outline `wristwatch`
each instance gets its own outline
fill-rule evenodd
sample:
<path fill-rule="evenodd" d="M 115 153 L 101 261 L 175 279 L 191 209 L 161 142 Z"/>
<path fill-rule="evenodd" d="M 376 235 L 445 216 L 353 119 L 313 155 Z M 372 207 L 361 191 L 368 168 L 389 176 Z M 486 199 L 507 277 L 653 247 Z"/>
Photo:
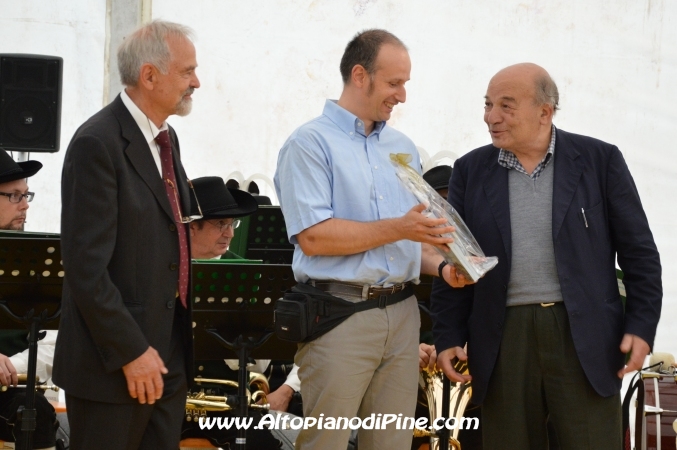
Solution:
<path fill-rule="evenodd" d="M 444 279 L 443 276 L 442 271 L 443 273 L 443 268 L 449 263 L 445 260 L 444 260 L 439 264 L 438 269 L 439 278 Z"/>

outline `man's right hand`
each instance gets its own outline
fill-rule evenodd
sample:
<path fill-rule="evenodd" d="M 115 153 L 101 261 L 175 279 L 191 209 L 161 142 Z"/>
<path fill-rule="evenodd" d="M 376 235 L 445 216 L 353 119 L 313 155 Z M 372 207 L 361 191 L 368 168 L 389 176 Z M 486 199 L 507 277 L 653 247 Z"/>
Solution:
<path fill-rule="evenodd" d="M 418 204 L 409 210 L 405 215 L 400 218 L 400 228 L 404 234 L 404 238 L 410 240 L 430 244 L 442 248 L 446 251 L 448 251 L 447 243 L 453 242 L 453 238 L 443 237 L 439 235 L 454 232 L 455 228 L 448 224 L 447 220 L 443 218 L 429 218 L 420 213 L 425 210 L 425 204 Z"/>
<path fill-rule="evenodd" d="M 4 386 L 10 385 L 17 386 L 18 382 L 18 378 L 16 370 L 11 361 L 10 358 L 4 355 L 0 354 L 0 384 Z"/>
<path fill-rule="evenodd" d="M 472 379 L 471 375 L 463 375 L 455 371 L 453 365 L 453 361 L 456 359 L 463 361 L 467 361 L 467 356 L 462 347 L 452 347 L 438 354 L 437 359 L 437 365 L 451 381 L 459 382 L 463 383 Z"/>
<path fill-rule="evenodd" d="M 129 394 L 133 398 L 137 398 L 140 404 L 154 404 L 156 400 L 162 397 L 164 383 L 161 375 L 169 373 L 158 353 L 154 348 L 150 347 L 140 356 L 122 367 L 127 382 Z"/>

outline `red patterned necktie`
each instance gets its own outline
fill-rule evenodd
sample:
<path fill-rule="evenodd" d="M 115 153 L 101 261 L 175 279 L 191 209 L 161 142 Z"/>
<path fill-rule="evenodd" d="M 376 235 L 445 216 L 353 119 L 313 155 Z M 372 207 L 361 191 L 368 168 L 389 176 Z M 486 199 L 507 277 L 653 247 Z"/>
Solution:
<path fill-rule="evenodd" d="M 180 205 L 176 202 L 179 198 L 178 185 L 176 181 L 171 148 L 168 131 L 164 130 L 159 133 L 155 139 L 160 147 L 160 153 L 163 179 L 167 194 L 174 216 L 177 227 L 179 243 L 180 253 L 179 275 L 178 290 L 182 305 L 186 307 L 189 267 L 189 259 L 187 247 L 187 239 L 186 226 L 181 222 Z"/>

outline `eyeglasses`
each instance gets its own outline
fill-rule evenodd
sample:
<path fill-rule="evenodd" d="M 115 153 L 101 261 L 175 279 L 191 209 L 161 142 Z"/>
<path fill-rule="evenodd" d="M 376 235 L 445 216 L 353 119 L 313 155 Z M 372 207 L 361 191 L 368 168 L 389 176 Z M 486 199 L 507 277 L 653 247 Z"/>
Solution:
<path fill-rule="evenodd" d="M 199 214 L 197 215 L 184 216 L 180 215 L 180 219 L 179 222 L 184 224 L 189 223 L 193 221 L 203 219 L 203 214 L 198 200 L 193 186 L 191 181 L 187 180 L 190 189 L 193 194 L 198 210 Z M 164 181 L 170 186 L 174 193 L 176 203 L 180 211 L 181 207 L 181 203 L 179 201 L 178 193 L 176 187 L 172 181 L 168 178 L 164 178 Z"/>
<path fill-rule="evenodd" d="M 222 233 L 228 229 L 234 229 L 238 228 L 241 222 L 241 220 L 237 219 L 229 223 L 224 222 L 221 220 L 215 223 L 207 220 L 206 222 L 215 227 L 218 228 L 221 233 Z"/>
<path fill-rule="evenodd" d="M 16 193 L 18 192 L 12 193 L 6 193 L 0 192 L 0 195 L 8 197 L 10 202 L 13 203 L 19 203 L 25 198 L 27 202 L 31 202 L 33 200 L 35 193 L 31 192 L 27 192 L 26 194 Z"/>

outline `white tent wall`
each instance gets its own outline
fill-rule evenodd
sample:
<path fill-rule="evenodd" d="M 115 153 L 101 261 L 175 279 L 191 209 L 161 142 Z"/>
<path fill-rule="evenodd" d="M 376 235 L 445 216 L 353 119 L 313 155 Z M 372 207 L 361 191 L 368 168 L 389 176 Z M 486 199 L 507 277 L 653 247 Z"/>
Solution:
<path fill-rule="evenodd" d="M 338 67 L 345 43 L 359 30 L 378 26 L 392 31 L 408 45 L 412 60 L 412 79 L 407 85 L 407 103 L 398 106 L 389 124 L 408 134 L 431 157 L 441 151 L 461 155 L 490 141 L 482 117 L 483 98 L 489 78 L 500 68 L 517 62 L 531 61 L 546 67 L 560 87 L 561 109 L 554 123 L 564 130 L 589 135 L 618 145 L 627 160 L 640 193 L 662 257 L 665 298 L 655 349 L 677 354 L 677 243 L 674 230 L 677 220 L 674 196 L 677 191 L 677 160 L 672 149 L 677 91 L 677 3 L 669 0 L 525 0 L 521 1 L 487 0 L 373 0 L 247 0 L 143 0 L 152 3 L 152 17 L 185 23 L 195 29 L 201 87 L 194 95 L 193 113 L 185 118 L 172 117 L 169 121 L 178 130 L 184 163 L 191 177 L 215 175 L 226 177 L 238 170 L 244 179 L 257 176 L 263 194 L 275 195 L 265 179 L 273 179 L 279 147 L 296 127 L 320 114 L 325 98 L 337 98 L 342 88 Z M 100 107 L 104 87 L 105 1 L 68 0 L 19 2 L 0 0 L 2 8 L 0 51 L 51 54 L 64 57 L 62 151 L 55 155 L 31 155 L 47 166 L 30 184 L 38 194 L 31 207 L 28 230 L 59 231 L 59 180 L 64 151 L 75 128 Z"/>
<path fill-rule="evenodd" d="M 77 127 L 87 118 L 101 108 L 103 91 L 106 1 L 94 2 L 89 0 L 27 1 L 0 0 L 0 53 L 18 53 L 60 56 L 64 59 L 63 68 L 62 106 L 60 149 L 58 153 L 31 153 L 29 158 L 43 162 L 44 168 L 34 177 L 29 179 L 29 188 L 37 194 L 28 211 L 26 230 L 59 232 L 61 203 L 60 190 L 61 169 L 66 148 Z"/>

